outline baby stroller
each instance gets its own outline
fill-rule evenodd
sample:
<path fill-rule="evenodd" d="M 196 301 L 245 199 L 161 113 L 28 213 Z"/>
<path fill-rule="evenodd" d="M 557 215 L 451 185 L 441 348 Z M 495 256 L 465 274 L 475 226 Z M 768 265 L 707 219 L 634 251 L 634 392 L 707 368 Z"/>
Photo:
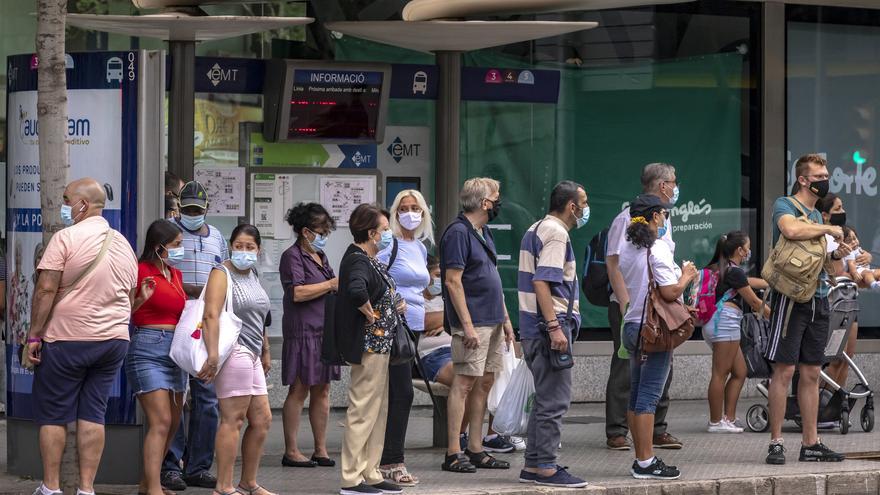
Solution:
<path fill-rule="evenodd" d="M 840 434 L 848 433 L 850 426 L 849 416 L 858 399 L 865 398 L 865 403 L 860 410 L 860 425 L 864 432 L 873 431 L 874 418 L 873 393 L 865 376 L 844 350 L 847 344 L 849 328 L 858 312 L 858 289 L 856 284 L 848 278 L 842 277 L 837 279 L 837 285 L 832 288 L 829 294 L 830 316 L 829 321 L 830 335 L 825 350 L 825 362 L 819 376 L 820 385 L 825 384 L 820 390 L 818 422 L 839 422 Z M 845 389 L 846 384 L 838 384 L 824 372 L 828 364 L 837 359 L 843 359 L 858 380 L 851 390 Z M 769 411 L 765 404 L 755 404 L 747 411 L 746 423 L 751 431 L 764 432 L 769 428 Z M 795 374 L 792 386 L 793 393 L 787 399 L 785 419 L 794 421 L 801 427 L 801 418 L 796 394 L 798 374 Z M 766 399 L 768 396 L 768 380 L 763 380 L 756 388 Z"/>

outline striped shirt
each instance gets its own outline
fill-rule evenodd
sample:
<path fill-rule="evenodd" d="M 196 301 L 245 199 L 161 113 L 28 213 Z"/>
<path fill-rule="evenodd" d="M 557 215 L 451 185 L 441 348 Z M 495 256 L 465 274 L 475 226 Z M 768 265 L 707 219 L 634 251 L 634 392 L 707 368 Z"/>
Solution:
<path fill-rule="evenodd" d="M 547 215 L 543 220 L 532 225 L 523 237 L 519 255 L 518 290 L 520 338 L 525 339 L 536 339 L 541 337 L 538 327 L 539 313 L 533 282 L 537 280 L 549 283 L 555 312 L 558 318 L 566 316 L 570 299 L 574 299 L 572 316 L 578 328 L 580 326 L 579 297 L 575 256 L 567 228 L 563 222 L 552 215 Z"/>
<path fill-rule="evenodd" d="M 209 231 L 207 235 L 201 235 L 197 233 L 192 233 L 181 227 L 183 238 L 182 245 L 185 251 L 184 258 L 175 268 L 179 269 L 182 273 L 183 284 L 203 286 L 207 283 L 212 268 L 230 258 L 227 244 L 219 230 L 212 226 L 208 225 Z"/>

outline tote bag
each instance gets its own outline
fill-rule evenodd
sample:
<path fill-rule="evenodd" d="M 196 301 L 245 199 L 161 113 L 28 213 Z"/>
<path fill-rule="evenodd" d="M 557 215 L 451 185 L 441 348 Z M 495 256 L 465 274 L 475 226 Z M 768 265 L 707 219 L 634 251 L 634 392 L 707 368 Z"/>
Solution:
<path fill-rule="evenodd" d="M 196 376 L 201 370 L 208 356 L 207 350 L 203 336 L 203 321 L 205 305 L 204 300 L 206 285 L 198 299 L 188 300 L 176 326 L 169 355 L 178 366 L 192 376 Z M 224 363 L 231 353 L 238 340 L 242 325 L 242 321 L 232 312 L 232 281 L 228 269 L 221 265 L 227 277 L 227 290 L 224 308 L 221 312 L 219 319 L 218 369 L 222 367 Z"/>

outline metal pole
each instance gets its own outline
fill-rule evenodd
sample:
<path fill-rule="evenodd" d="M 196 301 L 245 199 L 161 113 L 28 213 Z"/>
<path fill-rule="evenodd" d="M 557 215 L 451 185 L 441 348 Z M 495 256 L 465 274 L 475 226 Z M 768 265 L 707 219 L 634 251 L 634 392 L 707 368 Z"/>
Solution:
<path fill-rule="evenodd" d="M 461 67 L 461 52 L 449 51 L 438 51 L 435 56 L 439 70 L 439 89 L 436 110 L 436 149 L 435 194 L 436 213 L 435 218 L 440 231 L 456 216 L 458 211 L 460 139 Z"/>
<path fill-rule="evenodd" d="M 770 246 L 772 242 L 772 220 L 767 213 L 772 211 L 772 204 L 778 196 L 785 194 L 787 169 L 786 149 L 786 42 L 785 5 L 781 3 L 767 2 L 762 5 L 762 72 L 763 76 L 761 96 L 762 127 L 763 141 L 761 161 L 762 199 L 758 220 L 762 226 L 763 248 Z"/>
<path fill-rule="evenodd" d="M 168 169 L 185 181 L 191 180 L 193 176 L 194 148 L 194 101 L 195 41 L 169 41 L 169 45 L 172 62 L 171 67 L 171 85 L 169 93 L 168 127 Z"/>

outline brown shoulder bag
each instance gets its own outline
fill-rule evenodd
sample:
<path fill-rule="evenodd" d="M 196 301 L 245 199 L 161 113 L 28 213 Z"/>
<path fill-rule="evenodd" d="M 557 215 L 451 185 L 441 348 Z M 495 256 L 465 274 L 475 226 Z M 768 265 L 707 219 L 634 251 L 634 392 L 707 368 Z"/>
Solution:
<path fill-rule="evenodd" d="M 640 333 L 641 339 L 641 351 L 647 353 L 671 351 L 689 339 L 695 330 L 695 321 L 691 309 L 678 299 L 672 302 L 667 302 L 660 293 L 655 283 L 650 257 L 651 252 L 648 248 L 647 257 L 647 263 L 649 279 L 649 284 L 644 311 L 644 315 Z"/>

